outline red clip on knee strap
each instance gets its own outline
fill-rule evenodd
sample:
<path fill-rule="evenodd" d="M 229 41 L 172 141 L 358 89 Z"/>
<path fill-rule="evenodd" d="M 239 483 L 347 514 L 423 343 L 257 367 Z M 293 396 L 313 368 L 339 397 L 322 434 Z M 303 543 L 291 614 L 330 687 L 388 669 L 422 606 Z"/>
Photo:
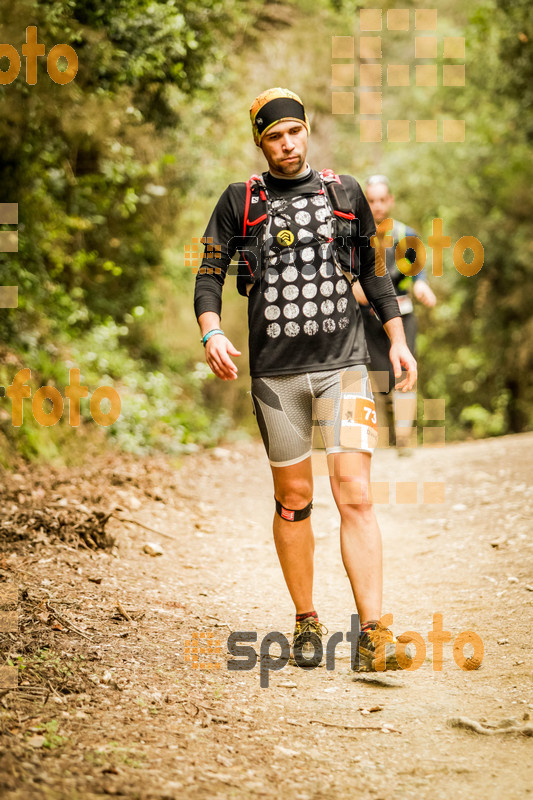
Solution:
<path fill-rule="evenodd" d="M 312 499 L 309 504 L 302 509 L 293 510 L 285 508 L 275 497 L 276 511 L 282 519 L 292 522 L 300 521 L 310 516 L 313 505 Z"/>

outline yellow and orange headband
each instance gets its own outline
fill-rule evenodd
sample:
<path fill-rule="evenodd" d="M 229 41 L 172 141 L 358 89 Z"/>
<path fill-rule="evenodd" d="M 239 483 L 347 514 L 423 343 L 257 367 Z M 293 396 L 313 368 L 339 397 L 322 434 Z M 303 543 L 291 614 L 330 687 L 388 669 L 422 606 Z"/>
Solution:
<path fill-rule="evenodd" d="M 250 109 L 250 115 L 255 145 L 260 146 L 263 135 L 274 125 L 281 121 L 288 119 L 294 119 L 302 123 L 310 134 L 310 125 L 303 104 L 299 96 L 287 89 L 277 87 L 265 91 L 254 100 Z"/>

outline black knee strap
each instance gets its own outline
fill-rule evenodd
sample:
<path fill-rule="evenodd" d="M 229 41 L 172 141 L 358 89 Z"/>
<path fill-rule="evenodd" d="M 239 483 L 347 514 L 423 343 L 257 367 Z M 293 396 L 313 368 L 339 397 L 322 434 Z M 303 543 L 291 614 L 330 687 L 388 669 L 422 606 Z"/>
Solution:
<path fill-rule="evenodd" d="M 313 505 L 312 499 L 305 508 L 294 510 L 285 508 L 275 497 L 276 511 L 281 518 L 287 521 L 294 522 L 300 521 L 310 516 Z"/>

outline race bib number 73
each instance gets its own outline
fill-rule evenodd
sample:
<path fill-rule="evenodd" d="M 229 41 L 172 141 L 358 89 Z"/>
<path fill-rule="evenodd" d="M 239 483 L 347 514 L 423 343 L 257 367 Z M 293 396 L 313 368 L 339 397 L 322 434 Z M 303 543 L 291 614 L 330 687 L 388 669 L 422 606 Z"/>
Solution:
<path fill-rule="evenodd" d="M 374 401 L 364 396 L 355 394 L 343 393 L 341 401 L 341 423 L 340 442 L 341 446 L 359 448 L 376 447 L 378 429 L 375 405 Z"/>

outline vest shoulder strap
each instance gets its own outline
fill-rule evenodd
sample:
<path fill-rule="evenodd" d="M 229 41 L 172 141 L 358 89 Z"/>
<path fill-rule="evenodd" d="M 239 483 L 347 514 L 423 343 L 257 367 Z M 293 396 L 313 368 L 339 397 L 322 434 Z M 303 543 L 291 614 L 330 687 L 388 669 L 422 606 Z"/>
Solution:
<path fill-rule="evenodd" d="M 243 231 L 243 235 L 246 236 L 250 228 L 264 221 L 267 215 L 267 205 L 266 188 L 261 175 L 253 174 L 246 182 L 246 190 Z M 335 215 L 347 219 L 355 219 L 346 190 L 337 174 L 332 169 L 322 169 L 319 174 L 325 185 Z"/>
<path fill-rule="evenodd" d="M 250 228 L 263 222 L 267 216 L 267 199 L 265 186 L 262 177 L 254 173 L 246 182 L 246 190 L 244 214 L 243 229 L 243 236 L 248 236 Z"/>
<path fill-rule="evenodd" d="M 246 181 L 246 190 L 243 220 L 243 237 L 251 234 L 253 228 L 261 224 L 267 219 L 268 209 L 266 188 L 262 176 L 254 174 Z M 345 220 L 355 220 L 355 218 L 347 192 L 341 181 L 340 177 L 331 169 L 322 169 L 319 174 L 325 187 L 335 216 Z"/>
<path fill-rule="evenodd" d="M 320 176 L 326 188 L 333 213 L 336 218 L 336 231 L 344 241 L 344 245 L 336 248 L 341 267 L 345 273 L 350 273 L 352 284 L 357 280 L 356 249 L 354 244 L 352 227 L 351 223 L 357 219 L 355 215 L 345 187 L 339 176 L 332 169 L 325 169 L 320 172 Z"/>
<path fill-rule="evenodd" d="M 331 169 L 324 169 L 319 173 L 326 187 L 331 204 L 335 215 L 345 219 L 355 219 L 346 190 L 341 181 L 339 176 Z"/>

